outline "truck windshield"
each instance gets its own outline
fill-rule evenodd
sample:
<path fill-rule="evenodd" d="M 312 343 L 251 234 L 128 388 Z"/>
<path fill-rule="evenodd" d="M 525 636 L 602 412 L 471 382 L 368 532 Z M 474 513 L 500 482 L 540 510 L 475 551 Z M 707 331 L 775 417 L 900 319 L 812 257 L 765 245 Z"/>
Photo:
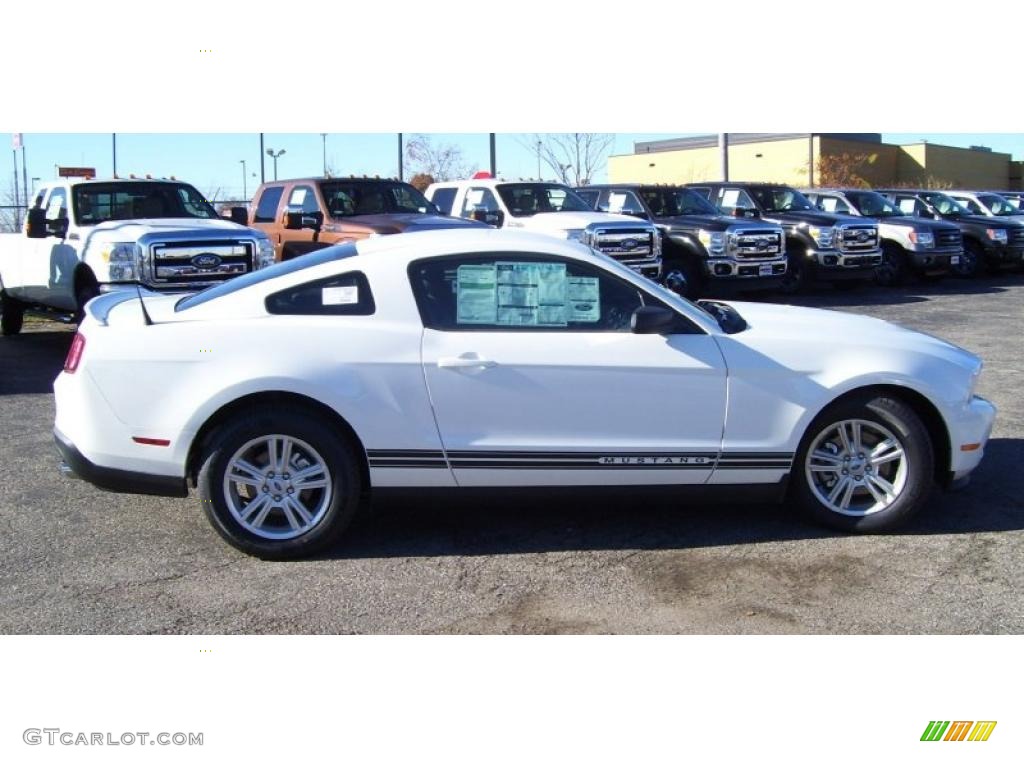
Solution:
<path fill-rule="evenodd" d="M 805 196 L 796 190 L 788 187 L 778 186 L 780 187 L 750 187 L 749 192 L 763 211 L 768 212 L 811 211 L 816 209 Z"/>
<path fill-rule="evenodd" d="M 874 191 L 857 191 L 847 193 L 848 200 L 862 216 L 878 218 L 897 217 L 906 215 L 883 196 Z"/>
<path fill-rule="evenodd" d="M 969 215 L 969 211 L 958 203 L 952 198 L 942 193 L 931 192 L 921 193 L 921 197 L 941 215 L 952 215 L 956 216 Z"/>
<path fill-rule="evenodd" d="M 389 214 L 440 214 L 439 209 L 411 185 L 400 182 L 391 182 L 375 180 L 340 180 L 320 183 L 321 192 L 330 216 L 337 217 Z"/>
<path fill-rule="evenodd" d="M 509 183 L 497 185 L 496 190 L 513 217 L 528 217 L 539 213 L 558 212 L 593 212 L 593 208 L 568 187 L 559 184 L 547 183 Z"/>
<path fill-rule="evenodd" d="M 1018 216 L 1022 213 L 1010 203 L 1010 201 L 998 195 L 992 194 L 984 194 L 978 196 L 979 201 L 995 216 L 1007 216 L 1014 215 Z"/>
<path fill-rule="evenodd" d="M 91 184 L 78 184 L 73 191 L 73 204 L 76 222 L 80 225 L 93 225 L 106 221 L 179 218 L 216 219 L 217 214 L 207 200 L 192 186 L 181 183 L 127 181 Z"/>
<path fill-rule="evenodd" d="M 705 215 L 716 216 L 720 215 L 720 211 L 701 195 L 690 189 L 661 188 L 641 190 L 641 196 L 654 215 L 658 217 L 666 217 L 696 215 Z"/>

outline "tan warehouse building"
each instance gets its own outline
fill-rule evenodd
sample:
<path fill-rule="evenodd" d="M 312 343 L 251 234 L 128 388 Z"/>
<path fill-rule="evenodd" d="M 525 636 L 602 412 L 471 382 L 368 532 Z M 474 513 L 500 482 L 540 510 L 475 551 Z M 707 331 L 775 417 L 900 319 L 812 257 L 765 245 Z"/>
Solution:
<path fill-rule="evenodd" d="M 923 142 L 899 145 L 882 143 L 881 134 L 738 134 L 728 134 L 728 170 L 730 179 L 784 183 L 800 187 L 853 183 L 852 178 L 871 186 L 930 186 L 934 187 L 1000 190 L 1021 189 L 1021 161 L 1014 161 L 1009 154 L 994 152 L 984 147 L 961 148 Z M 609 182 L 685 183 L 721 179 L 721 159 L 718 135 L 710 135 L 657 141 L 635 143 L 633 154 L 611 156 L 608 162 Z"/>

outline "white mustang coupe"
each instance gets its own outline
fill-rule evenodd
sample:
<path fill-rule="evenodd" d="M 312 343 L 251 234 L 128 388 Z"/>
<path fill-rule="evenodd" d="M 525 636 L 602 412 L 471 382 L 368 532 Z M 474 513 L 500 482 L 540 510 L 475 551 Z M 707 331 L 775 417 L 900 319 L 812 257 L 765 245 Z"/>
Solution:
<path fill-rule="evenodd" d="M 506 231 L 451 230 L 390 236 L 335 246 L 246 275 L 191 296 L 120 292 L 93 299 L 57 381 L 55 434 L 65 473 L 114 491 L 186 497 L 191 484 L 216 531 L 239 550 L 271 559 L 306 555 L 336 543 L 371 488 L 677 486 L 681 498 L 696 486 L 729 494 L 755 489 L 790 498 L 818 521 L 843 530 L 873 532 L 894 529 L 925 505 L 933 485 L 959 485 L 980 462 L 996 409 L 973 392 L 982 364 L 976 356 L 947 342 L 874 319 L 841 313 L 756 303 L 690 303 L 581 243 Z"/>

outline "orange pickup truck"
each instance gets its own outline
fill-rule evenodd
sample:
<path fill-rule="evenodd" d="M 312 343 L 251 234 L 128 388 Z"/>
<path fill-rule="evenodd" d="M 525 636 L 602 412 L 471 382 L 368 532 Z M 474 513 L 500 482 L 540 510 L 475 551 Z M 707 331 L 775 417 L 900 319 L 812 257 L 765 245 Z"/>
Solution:
<path fill-rule="evenodd" d="M 345 178 L 308 178 L 266 182 L 257 189 L 248 216 L 249 226 L 267 233 L 274 247 L 276 261 L 285 260 L 338 243 L 359 240 L 370 236 L 446 228 L 488 227 L 480 222 L 444 215 L 414 187 L 398 180 L 360 177 Z M 232 211 L 232 218 L 240 218 L 244 208 Z"/>

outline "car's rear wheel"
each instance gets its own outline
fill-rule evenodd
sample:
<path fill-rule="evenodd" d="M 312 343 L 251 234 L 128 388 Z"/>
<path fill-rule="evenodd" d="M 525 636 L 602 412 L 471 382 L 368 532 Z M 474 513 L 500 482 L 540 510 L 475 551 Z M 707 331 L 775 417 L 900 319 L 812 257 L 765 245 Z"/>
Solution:
<path fill-rule="evenodd" d="M 787 254 L 787 268 L 780 284 L 780 291 L 787 295 L 794 295 L 802 291 L 807 285 L 809 281 L 809 269 L 806 262 L 806 255 L 800 251 L 792 251 Z"/>
<path fill-rule="evenodd" d="M 0 331 L 4 336 L 15 335 L 21 331 L 23 323 L 24 311 L 24 305 L 19 301 L 10 297 L 6 292 L 0 289 Z"/>
<path fill-rule="evenodd" d="M 794 467 L 794 492 L 803 509 L 814 519 L 830 527 L 857 532 L 881 532 L 895 529 L 910 520 L 925 503 L 933 486 L 934 464 L 933 448 L 928 431 L 914 410 L 904 402 L 889 396 L 868 394 L 841 401 L 825 410 L 808 428 Z"/>
<path fill-rule="evenodd" d="M 955 276 L 963 278 L 973 278 L 979 276 L 984 270 L 984 255 L 981 247 L 975 241 L 964 240 L 964 250 L 957 264 L 951 266 L 951 271 Z"/>
<path fill-rule="evenodd" d="M 207 443 L 212 446 L 205 454 L 198 475 L 198 490 L 203 509 L 215 529 L 228 543 L 244 552 L 271 560 L 307 556 L 323 550 L 337 542 L 359 507 L 362 484 L 354 449 L 313 415 L 298 409 L 283 409 L 267 415 L 241 417 L 225 425 Z"/>
<path fill-rule="evenodd" d="M 906 281 L 908 269 L 906 255 L 902 248 L 893 243 L 884 243 L 883 248 L 882 262 L 875 268 L 875 280 L 880 285 L 888 287 L 899 287 Z"/>

